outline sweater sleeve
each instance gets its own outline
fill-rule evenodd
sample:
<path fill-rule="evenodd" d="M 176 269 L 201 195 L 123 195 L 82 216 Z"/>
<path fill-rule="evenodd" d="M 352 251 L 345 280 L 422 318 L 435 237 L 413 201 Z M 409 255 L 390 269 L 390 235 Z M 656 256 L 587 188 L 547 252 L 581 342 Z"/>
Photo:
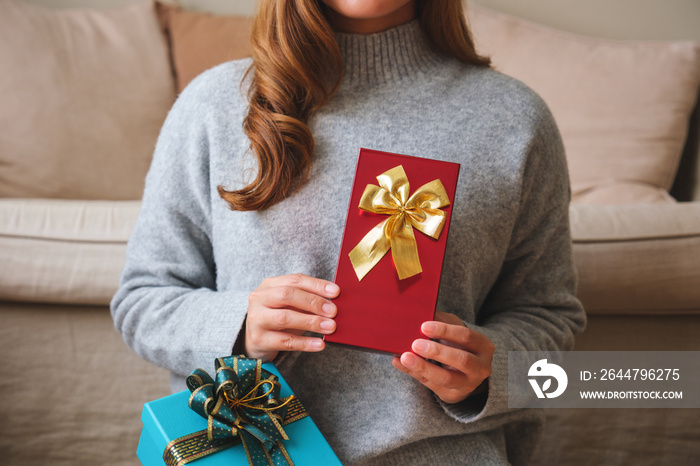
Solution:
<path fill-rule="evenodd" d="M 498 277 L 476 315 L 476 323 L 466 325 L 486 335 L 495 345 L 491 376 L 486 380 L 487 391 L 456 404 L 441 403 L 449 415 L 463 422 L 468 422 L 508 411 L 507 385 L 508 351 L 555 351 L 572 349 L 575 335 L 584 329 L 586 322 L 585 312 L 576 296 L 577 277 L 573 262 L 569 221 L 570 186 L 564 150 L 558 130 L 550 113 L 544 106 L 539 114 L 524 164 L 520 194 L 520 201 L 507 252 Z"/>
<path fill-rule="evenodd" d="M 111 302 L 111 310 L 115 325 L 127 344 L 141 357 L 177 374 L 186 375 L 198 367 L 212 372 L 214 358 L 229 355 L 244 321 L 247 308 L 247 293 L 217 291 L 215 265 L 212 247 L 211 199 L 213 190 L 209 178 L 209 125 L 214 124 L 215 118 L 208 114 L 208 85 L 206 77 L 200 76 L 179 97 L 166 119 L 157 143 L 151 167 L 147 177 L 141 211 L 127 247 L 126 260 L 118 290 Z"/>

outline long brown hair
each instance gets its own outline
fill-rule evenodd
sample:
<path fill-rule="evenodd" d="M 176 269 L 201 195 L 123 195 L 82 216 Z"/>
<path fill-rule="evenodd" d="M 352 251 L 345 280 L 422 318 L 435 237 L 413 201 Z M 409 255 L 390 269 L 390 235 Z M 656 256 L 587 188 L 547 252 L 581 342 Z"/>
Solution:
<path fill-rule="evenodd" d="M 324 105 L 340 85 L 343 64 L 342 57 L 326 15 L 327 8 L 321 0 L 261 0 L 252 28 L 251 39 L 253 63 L 249 71 L 252 75 L 249 91 L 249 109 L 242 125 L 258 162 L 256 179 L 240 190 L 227 191 L 222 185 L 218 187 L 219 194 L 229 205 L 232 210 L 246 211 L 266 209 L 287 197 L 308 178 L 314 143 L 313 136 L 307 123 L 313 112 Z M 490 60 L 477 54 L 464 14 L 462 0 L 418 0 L 418 11 L 422 29 L 437 49 L 468 63 L 484 66 L 489 66 Z"/>

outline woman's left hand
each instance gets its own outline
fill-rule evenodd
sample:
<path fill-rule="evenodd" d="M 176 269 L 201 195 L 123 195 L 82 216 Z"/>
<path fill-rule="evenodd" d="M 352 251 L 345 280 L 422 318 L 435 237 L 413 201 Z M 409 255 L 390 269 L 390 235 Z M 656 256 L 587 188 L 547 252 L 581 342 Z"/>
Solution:
<path fill-rule="evenodd" d="M 466 327 L 458 317 L 452 314 L 436 311 L 436 321 L 423 322 L 420 330 L 429 338 L 438 340 L 419 339 L 414 341 L 412 345 L 413 352 L 407 352 L 393 359 L 392 363 L 396 368 L 413 377 L 435 393 L 445 403 L 457 403 L 467 398 L 490 375 L 493 356 L 495 348 L 493 344 L 485 335 Z M 428 359 L 435 361 L 441 365 L 429 362 Z"/>

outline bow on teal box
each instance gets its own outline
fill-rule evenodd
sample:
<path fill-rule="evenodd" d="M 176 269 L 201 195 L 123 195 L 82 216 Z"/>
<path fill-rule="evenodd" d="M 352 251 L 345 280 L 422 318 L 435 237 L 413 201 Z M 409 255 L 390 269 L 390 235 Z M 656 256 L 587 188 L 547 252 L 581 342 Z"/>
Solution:
<path fill-rule="evenodd" d="M 195 370 L 187 379 L 188 390 L 145 404 L 142 414 L 143 427 L 136 455 L 145 466 L 180 466 L 196 460 L 195 466 L 240 465 L 264 466 L 311 465 L 342 465 L 314 423 L 272 363 L 263 364 L 260 360 L 239 357 L 229 357 L 216 359 L 216 374 L 214 379 L 201 369 Z"/>

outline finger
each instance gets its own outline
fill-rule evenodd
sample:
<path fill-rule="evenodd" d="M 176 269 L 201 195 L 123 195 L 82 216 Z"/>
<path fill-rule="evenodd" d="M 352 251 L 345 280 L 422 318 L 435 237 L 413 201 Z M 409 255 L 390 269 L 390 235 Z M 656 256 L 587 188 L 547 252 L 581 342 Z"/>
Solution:
<path fill-rule="evenodd" d="M 299 273 L 267 278 L 261 284 L 261 288 L 267 288 L 285 286 L 299 288 L 307 292 L 315 294 L 329 299 L 337 297 L 340 291 L 338 285 L 332 282 L 309 276 L 304 274 Z"/>
<path fill-rule="evenodd" d="M 414 370 L 410 367 L 407 367 L 403 362 L 411 364 L 408 359 L 412 357 L 416 359 L 416 365 L 420 364 L 421 359 L 411 353 L 404 353 L 401 358 L 397 357 L 393 358 L 392 365 L 399 370 L 414 378 L 437 395 L 439 398 L 448 403 L 454 403 L 463 400 L 470 392 L 470 387 L 465 384 L 460 384 L 455 388 L 448 388 L 440 385 L 425 376 L 422 372 Z M 426 364 L 431 364 L 426 361 L 422 361 Z"/>
<path fill-rule="evenodd" d="M 262 312 L 249 316 L 249 320 L 253 320 L 255 325 L 268 330 L 278 331 L 291 329 L 325 334 L 329 334 L 334 332 L 336 328 L 336 324 L 334 320 L 320 316 L 296 311 L 288 309 L 263 309 Z"/>
<path fill-rule="evenodd" d="M 284 332 L 266 332 L 261 336 L 260 347 L 268 351 L 292 351 L 315 352 L 322 351 L 325 347 L 325 342 L 319 338 L 306 336 L 296 335 Z"/>
<path fill-rule="evenodd" d="M 414 367 L 414 362 L 409 359 L 403 358 L 403 363 L 401 357 L 395 356 L 392 360 L 392 365 L 399 370 L 410 376 L 414 378 L 422 384 L 425 385 L 433 391 L 437 390 L 441 390 L 442 387 L 432 386 L 430 381 L 420 373 L 412 370 L 411 367 Z M 419 359 L 415 355 L 413 355 L 414 358 Z M 415 364 L 420 364 L 420 362 L 416 362 Z M 412 356 L 407 356 L 409 358 Z"/>
<path fill-rule="evenodd" d="M 445 345 L 440 343 L 422 339 L 413 341 L 412 350 L 419 356 L 426 359 L 433 360 L 450 367 L 472 378 L 480 377 L 484 371 L 481 362 L 477 356 L 465 350 Z"/>
<path fill-rule="evenodd" d="M 464 387 L 467 381 L 467 375 L 454 370 L 447 369 L 431 363 L 420 357 L 410 352 L 405 352 L 400 357 L 400 363 L 404 366 L 411 372 L 411 375 L 432 390 L 437 388 L 448 389 L 458 389 Z"/>
<path fill-rule="evenodd" d="M 456 389 L 448 389 L 434 385 L 431 382 L 407 368 L 403 365 L 398 357 L 394 357 L 392 361 L 392 365 L 408 375 L 413 377 L 420 382 L 438 396 L 443 401 L 447 403 L 457 403 L 465 399 L 470 394 L 469 387 L 467 387 Z"/>
<path fill-rule="evenodd" d="M 281 286 L 259 289 L 252 292 L 249 298 L 250 301 L 258 303 L 265 307 L 274 309 L 291 308 L 308 313 L 330 317 L 334 317 L 337 310 L 336 305 L 325 298 L 318 295 L 293 286 L 285 286 Z"/>
<path fill-rule="evenodd" d="M 462 324 L 456 325 L 435 321 L 423 322 L 421 329 L 422 333 L 429 338 L 445 340 L 454 343 L 467 350 L 478 355 L 484 354 L 493 353 L 493 344 L 486 336 L 474 330 L 467 328 Z"/>
<path fill-rule="evenodd" d="M 450 324 L 459 325 L 464 325 L 462 321 L 459 317 L 454 314 L 444 312 L 437 310 L 435 313 L 435 320 L 438 321 Z"/>

